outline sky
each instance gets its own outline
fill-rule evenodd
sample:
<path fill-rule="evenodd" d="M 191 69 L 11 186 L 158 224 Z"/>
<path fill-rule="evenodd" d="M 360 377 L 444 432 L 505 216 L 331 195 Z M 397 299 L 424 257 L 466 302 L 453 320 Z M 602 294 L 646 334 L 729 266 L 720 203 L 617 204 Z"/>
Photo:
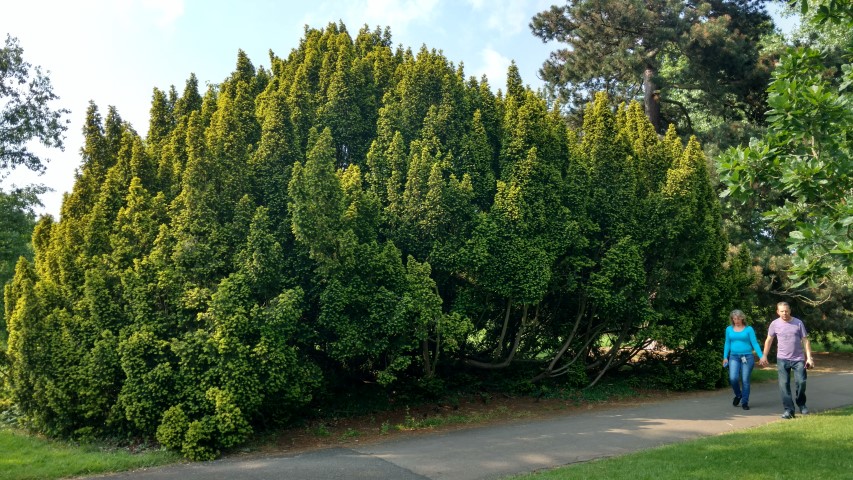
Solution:
<path fill-rule="evenodd" d="M 243 49 L 256 67 L 269 68 L 269 50 L 285 59 L 303 37 L 305 26 L 318 29 L 342 21 L 353 37 L 362 26 L 390 28 L 393 43 L 416 51 L 423 45 L 441 51 L 453 64 L 463 64 L 466 76 L 487 76 L 493 88 L 504 88 L 509 63 L 515 60 L 523 81 L 535 89 L 543 85 L 536 72 L 558 44 L 546 43 L 533 36 L 528 25 L 535 14 L 561 2 L 557 0 L 79 0 L 1 0 L 0 35 L 17 37 L 26 61 L 48 73 L 59 100 L 53 106 L 71 110 L 64 151 L 33 148 L 49 160 L 46 173 L 39 178 L 21 167 L 2 183 L 2 188 L 39 182 L 54 190 L 41 196 L 44 207 L 37 212 L 58 216 L 63 194 L 72 190 L 75 171 L 79 166 L 83 122 L 90 101 L 94 101 L 103 116 L 111 106 L 142 135 L 146 135 L 153 88 L 167 91 L 173 84 L 180 93 L 191 73 L 197 75 L 202 92 L 207 84 L 221 83 L 235 68 L 238 50 Z"/>

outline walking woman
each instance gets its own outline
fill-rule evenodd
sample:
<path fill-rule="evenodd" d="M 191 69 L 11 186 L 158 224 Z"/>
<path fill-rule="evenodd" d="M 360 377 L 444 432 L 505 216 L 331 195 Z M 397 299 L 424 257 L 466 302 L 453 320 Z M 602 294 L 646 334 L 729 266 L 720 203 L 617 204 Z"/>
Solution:
<path fill-rule="evenodd" d="M 750 378 L 755 362 L 753 351 L 757 352 L 760 358 L 763 359 L 763 352 L 757 341 L 756 335 L 752 327 L 746 325 L 745 314 L 740 310 L 735 309 L 730 314 L 731 325 L 726 328 L 723 361 L 723 366 L 729 368 L 729 381 L 734 393 L 733 406 L 741 405 L 744 410 L 749 410 Z"/>

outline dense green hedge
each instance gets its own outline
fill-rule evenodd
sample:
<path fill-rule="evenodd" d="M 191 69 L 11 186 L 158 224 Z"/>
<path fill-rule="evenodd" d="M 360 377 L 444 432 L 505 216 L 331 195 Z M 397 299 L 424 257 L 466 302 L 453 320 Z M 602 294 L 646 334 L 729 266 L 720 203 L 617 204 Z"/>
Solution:
<path fill-rule="evenodd" d="M 103 119 L 94 104 L 87 113 L 83 162 L 73 191 L 64 200 L 60 219 L 42 218 L 34 232 L 35 263 L 21 260 L 4 294 L 8 327 L 8 386 L 15 402 L 40 432 L 66 436 L 119 435 L 152 437 L 192 459 L 207 459 L 245 440 L 254 429 L 288 422 L 331 391 L 370 382 L 387 388 L 441 390 L 444 380 L 534 362 L 528 381 L 563 381 L 575 387 L 594 382 L 652 348 L 679 360 L 678 388 L 706 386 L 719 380 L 718 353 L 727 311 L 743 300 L 750 278 L 746 253 L 727 253 L 718 204 L 700 147 L 694 139 L 684 145 L 673 129 L 659 139 L 637 104 L 615 108 L 602 94 L 587 108 L 582 132 L 569 131 L 559 112 L 523 84 L 513 64 L 505 90 L 495 95 L 486 79 L 471 78 L 436 51 L 392 49 L 389 32 L 363 30 L 353 39 L 341 24 L 309 30 L 286 59 L 273 57 L 271 70 L 256 69 L 241 51 L 233 74 L 201 95 L 193 76 L 182 93 L 154 90 L 148 137 L 143 139 L 111 109 Z"/>

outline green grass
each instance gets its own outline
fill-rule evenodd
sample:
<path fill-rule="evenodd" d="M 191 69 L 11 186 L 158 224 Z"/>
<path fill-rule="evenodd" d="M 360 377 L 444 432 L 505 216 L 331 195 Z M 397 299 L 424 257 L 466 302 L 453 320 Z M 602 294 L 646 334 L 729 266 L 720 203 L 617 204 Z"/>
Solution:
<path fill-rule="evenodd" d="M 774 365 L 772 368 L 767 369 L 763 369 L 760 367 L 756 366 L 752 373 L 751 378 L 751 383 L 759 383 L 771 381 L 776 381 L 778 378 L 778 372 Z"/>
<path fill-rule="evenodd" d="M 615 480 L 719 479 L 732 478 L 743 480 L 768 480 L 772 479 L 799 480 L 850 478 L 853 471 L 853 455 L 849 452 L 853 437 L 853 406 L 846 408 L 803 417 L 790 421 L 780 421 L 747 430 L 662 447 L 617 457 L 599 460 L 511 478 L 518 480 L 602 479 Z"/>
<path fill-rule="evenodd" d="M 853 353 L 853 345 L 843 343 L 841 338 L 837 335 L 829 332 L 825 342 L 813 341 L 811 342 L 812 350 L 818 352 L 824 351 L 828 352 Z"/>
<path fill-rule="evenodd" d="M 49 441 L 26 435 L 7 428 L 0 428 L 0 480 L 18 480 L 33 479 L 46 480 L 127 470 L 173 463 L 181 461 L 180 455 L 162 451 L 148 451 L 141 453 L 131 453 L 127 450 L 115 449 L 109 451 L 95 446 L 77 446 L 62 442 Z"/>

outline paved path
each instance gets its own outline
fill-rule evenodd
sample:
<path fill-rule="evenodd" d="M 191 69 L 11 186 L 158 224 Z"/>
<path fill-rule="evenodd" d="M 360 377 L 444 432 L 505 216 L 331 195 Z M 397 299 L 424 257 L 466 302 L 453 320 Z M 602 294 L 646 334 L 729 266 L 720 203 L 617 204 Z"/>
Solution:
<path fill-rule="evenodd" d="M 576 413 L 560 417 L 426 435 L 349 448 L 335 448 L 300 454 L 247 459 L 229 459 L 156 468 L 95 478 L 138 480 L 227 480 L 285 479 L 292 480 L 376 479 L 482 480 L 503 478 L 509 475 L 621 454 L 666 444 L 779 421 L 782 408 L 775 382 L 753 384 L 749 411 L 732 407 L 730 390 L 722 390 L 627 407 L 598 409 L 587 413 Z M 811 374 L 808 380 L 808 407 L 814 412 L 853 404 L 853 373 Z"/>

